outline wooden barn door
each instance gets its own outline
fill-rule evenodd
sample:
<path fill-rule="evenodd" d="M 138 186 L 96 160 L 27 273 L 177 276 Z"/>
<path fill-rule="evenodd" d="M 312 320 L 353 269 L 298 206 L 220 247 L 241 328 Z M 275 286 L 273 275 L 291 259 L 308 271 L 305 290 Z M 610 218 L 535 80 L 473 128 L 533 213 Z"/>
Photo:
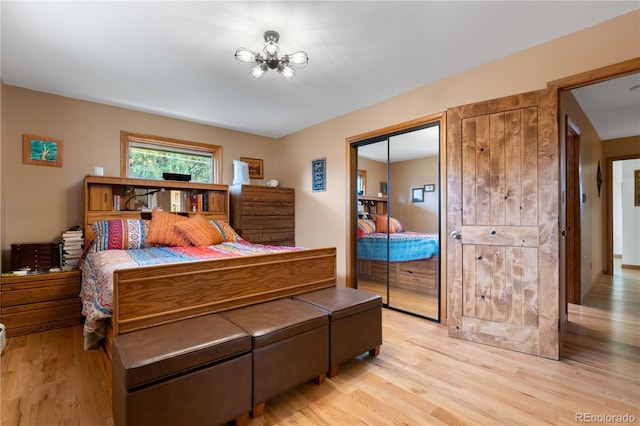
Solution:
<path fill-rule="evenodd" d="M 448 296 L 448 324 L 450 336 L 554 359 L 559 358 L 559 279 L 558 208 L 559 176 L 557 116 L 557 90 L 548 89 L 455 108 L 447 110 L 447 226 L 449 237 L 447 262 Z"/>

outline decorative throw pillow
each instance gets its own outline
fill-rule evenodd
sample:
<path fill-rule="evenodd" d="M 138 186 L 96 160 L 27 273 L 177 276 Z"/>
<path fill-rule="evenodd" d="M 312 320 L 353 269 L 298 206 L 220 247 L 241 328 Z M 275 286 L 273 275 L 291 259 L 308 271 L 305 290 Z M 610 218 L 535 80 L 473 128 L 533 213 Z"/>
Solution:
<path fill-rule="evenodd" d="M 376 227 L 374 222 L 369 220 L 362 219 L 358 219 L 357 226 L 358 238 L 362 237 L 364 235 L 371 234 L 376 232 Z"/>
<path fill-rule="evenodd" d="M 388 216 L 384 215 L 376 215 L 376 226 L 377 232 L 384 233 L 398 233 L 405 232 L 406 230 L 403 224 L 397 219 L 392 217 L 388 218 Z"/>
<path fill-rule="evenodd" d="M 231 225 L 224 221 L 214 220 L 209 220 L 210 223 L 218 229 L 223 238 L 223 241 L 228 242 L 236 242 L 241 238 L 231 226 Z"/>
<path fill-rule="evenodd" d="M 95 236 L 90 251 L 134 249 L 140 249 L 148 246 L 147 241 L 149 230 L 149 221 L 136 219 L 115 219 L 113 220 L 97 221 L 92 224 L 92 229 Z"/>
<path fill-rule="evenodd" d="M 195 215 L 187 220 L 179 222 L 173 225 L 174 230 L 180 233 L 190 241 L 195 246 L 207 246 L 220 243 L 224 240 L 222 235 L 216 227 L 212 225 L 208 219 L 202 215 Z"/>
<path fill-rule="evenodd" d="M 167 246 L 189 246 L 189 240 L 176 230 L 174 230 L 174 226 L 176 223 L 184 221 L 188 219 L 179 215 L 162 211 L 157 209 L 153 209 L 147 242 Z"/>

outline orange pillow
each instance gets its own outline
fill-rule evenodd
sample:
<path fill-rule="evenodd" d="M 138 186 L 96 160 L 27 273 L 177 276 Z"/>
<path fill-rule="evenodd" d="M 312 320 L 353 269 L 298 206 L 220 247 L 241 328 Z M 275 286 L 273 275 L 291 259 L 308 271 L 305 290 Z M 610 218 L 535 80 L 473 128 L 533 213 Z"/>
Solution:
<path fill-rule="evenodd" d="M 188 246 L 189 242 L 181 233 L 173 229 L 175 224 L 187 220 L 187 218 L 174 214 L 155 209 L 152 209 L 152 217 L 149 229 L 148 242 L 168 246 Z"/>
<path fill-rule="evenodd" d="M 405 232 L 405 228 L 403 224 L 397 219 L 393 217 L 389 218 L 385 215 L 376 215 L 376 232 L 383 233 L 390 233 L 398 233 Z"/>
<path fill-rule="evenodd" d="M 196 215 L 187 220 L 179 222 L 173 225 L 173 228 L 191 242 L 195 246 L 207 246 L 220 243 L 224 241 L 224 238 L 216 227 L 215 227 L 202 215 Z"/>

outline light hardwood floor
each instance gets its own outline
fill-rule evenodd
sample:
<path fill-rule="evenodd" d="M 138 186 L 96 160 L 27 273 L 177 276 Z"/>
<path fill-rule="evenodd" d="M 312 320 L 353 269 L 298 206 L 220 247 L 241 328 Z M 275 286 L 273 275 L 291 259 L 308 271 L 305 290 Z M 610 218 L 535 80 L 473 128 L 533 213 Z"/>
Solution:
<path fill-rule="evenodd" d="M 632 273 L 628 278 L 603 276 L 585 299 L 583 306 L 569 305 L 569 332 L 565 341 L 562 361 L 553 361 L 449 338 L 443 326 L 390 310 L 383 310 L 383 345 L 379 357 L 361 356 L 342 365 L 339 375 L 319 386 L 306 384 L 268 402 L 264 416 L 250 421 L 250 425 L 429 425 L 433 424 L 504 425 L 574 424 L 579 416 L 631 415 L 640 424 L 640 278 Z M 73 327 L 10 339 L 1 360 L 1 425 L 112 425 L 113 421 L 99 352 L 82 350 L 81 328 Z M 607 423 L 613 423 L 616 418 L 608 416 Z"/>

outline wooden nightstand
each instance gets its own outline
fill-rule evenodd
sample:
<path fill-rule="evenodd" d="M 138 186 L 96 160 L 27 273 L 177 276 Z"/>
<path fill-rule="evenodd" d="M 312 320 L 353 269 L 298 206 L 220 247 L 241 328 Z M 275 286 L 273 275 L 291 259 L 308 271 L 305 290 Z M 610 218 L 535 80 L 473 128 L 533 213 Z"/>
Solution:
<path fill-rule="evenodd" d="M 79 296 L 81 279 L 79 270 L 59 272 L 50 272 L 21 276 L 1 277 L 0 312 L 0 320 L 6 327 L 7 336 L 10 337 L 79 324 L 81 323 L 81 302 Z"/>

